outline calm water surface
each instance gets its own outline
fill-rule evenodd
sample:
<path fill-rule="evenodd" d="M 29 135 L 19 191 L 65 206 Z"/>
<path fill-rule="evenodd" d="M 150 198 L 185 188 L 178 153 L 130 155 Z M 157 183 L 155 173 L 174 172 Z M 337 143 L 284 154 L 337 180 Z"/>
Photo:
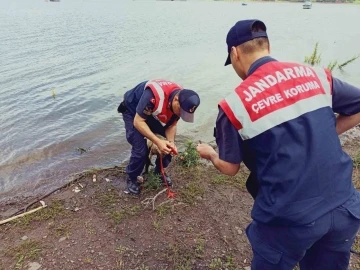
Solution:
<path fill-rule="evenodd" d="M 207 141 L 212 140 L 212 130 L 217 113 L 217 103 L 240 82 L 231 68 L 223 66 L 226 58 L 225 36 L 228 30 L 238 19 L 259 18 L 267 23 L 272 49 L 272 55 L 280 60 L 301 61 L 311 52 L 315 42 L 319 41 L 324 65 L 333 60 L 343 61 L 360 52 L 360 35 L 356 28 L 359 24 L 360 5 L 314 4 L 312 10 L 303 10 L 301 3 L 251 3 L 243 7 L 240 2 L 189 1 L 185 2 L 99 0 L 82 1 L 78 0 L 62 0 L 58 4 L 39 0 L 0 1 L 0 201 L 21 196 L 34 195 L 61 185 L 70 179 L 72 174 L 96 167 L 117 165 L 128 158 L 130 149 L 124 137 L 124 129 L 121 117 L 116 110 L 124 91 L 143 80 L 154 78 L 165 78 L 197 91 L 201 97 L 201 105 L 197 111 L 195 124 L 180 123 L 179 131 L 182 135 Z M 334 72 L 336 76 L 360 87 L 360 60 L 347 67 L 345 73 Z M 79 147 L 90 150 L 81 155 L 75 150 Z"/>

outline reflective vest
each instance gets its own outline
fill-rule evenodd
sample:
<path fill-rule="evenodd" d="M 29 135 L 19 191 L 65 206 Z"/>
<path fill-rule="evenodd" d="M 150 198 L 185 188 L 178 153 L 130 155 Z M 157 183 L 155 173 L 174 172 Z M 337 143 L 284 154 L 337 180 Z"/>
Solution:
<path fill-rule="evenodd" d="M 219 105 L 223 110 L 233 125 L 238 131 L 243 140 L 248 140 L 278 125 L 298 117 L 306 113 L 325 107 L 332 107 L 332 79 L 330 71 L 326 69 L 309 67 L 302 64 L 278 62 L 273 61 L 265 64 L 260 67 L 237 87 L 234 92 L 220 102 Z"/>
<path fill-rule="evenodd" d="M 169 107 L 169 98 L 171 93 L 177 90 L 181 90 L 184 88 L 179 85 L 173 82 L 165 80 L 159 79 L 155 79 L 147 82 L 143 89 L 150 88 L 155 97 L 153 101 L 154 105 L 154 111 L 152 114 L 164 127 L 169 120 L 170 120 L 173 115 L 173 113 Z"/>

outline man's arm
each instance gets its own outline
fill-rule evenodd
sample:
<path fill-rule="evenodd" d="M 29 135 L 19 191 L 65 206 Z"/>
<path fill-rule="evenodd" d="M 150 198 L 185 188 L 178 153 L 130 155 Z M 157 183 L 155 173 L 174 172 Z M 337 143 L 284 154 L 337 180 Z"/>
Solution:
<path fill-rule="evenodd" d="M 173 114 L 169 121 L 168 122 L 165 127 L 165 135 L 168 140 L 173 143 L 174 143 L 177 129 L 177 124 L 180 118 L 180 117 L 174 114 Z"/>
<path fill-rule="evenodd" d="M 140 133 L 153 142 L 153 143 L 158 144 L 160 139 L 152 132 L 146 122 L 147 119 L 153 112 L 155 104 L 151 101 L 154 100 L 154 96 L 151 90 L 149 89 L 145 89 L 143 94 L 142 95 L 136 108 L 136 114 L 134 120 L 134 126 Z"/>
<path fill-rule="evenodd" d="M 175 141 L 175 137 L 177 129 L 177 121 L 175 122 L 169 127 L 165 130 L 165 133 L 167 140 L 173 143 Z"/>
<path fill-rule="evenodd" d="M 211 155 L 210 160 L 217 169 L 224 174 L 231 176 L 235 176 L 238 172 L 240 168 L 240 163 L 238 164 L 234 164 L 220 159 L 218 154 L 216 152 Z"/>
<path fill-rule="evenodd" d="M 360 113 L 357 114 L 349 116 L 338 115 L 337 117 L 336 124 L 336 130 L 338 134 L 339 135 L 352 128 L 360 124 Z"/>
<path fill-rule="evenodd" d="M 226 115 L 220 107 L 218 117 L 216 123 L 216 142 L 219 150 L 219 154 L 216 153 L 214 149 L 210 146 L 201 143 L 198 147 L 198 151 L 203 158 L 210 160 L 217 169 L 224 174 L 233 176 L 239 171 L 242 160 L 242 142 L 238 132 L 228 119 Z"/>
<path fill-rule="evenodd" d="M 160 139 L 153 133 L 149 127 L 146 122 L 146 119 L 141 117 L 137 112 L 134 119 L 134 127 L 143 135 L 157 145 L 160 143 L 161 139 Z"/>
<path fill-rule="evenodd" d="M 339 114 L 336 121 L 336 130 L 339 135 L 348 130 L 354 127 L 360 123 L 360 89 L 333 77 L 332 79 L 333 85 L 332 89 L 333 91 L 332 99 L 333 111 Z"/>
<path fill-rule="evenodd" d="M 150 89 L 145 89 L 143 94 L 138 103 L 136 110 L 136 114 L 134 120 L 134 127 L 143 135 L 157 145 L 160 151 L 164 154 L 168 154 L 171 152 L 170 143 L 164 140 L 159 139 L 151 130 L 149 126 L 147 125 L 146 121 L 149 116 L 152 115 L 155 106 L 154 103 L 154 95 Z"/>

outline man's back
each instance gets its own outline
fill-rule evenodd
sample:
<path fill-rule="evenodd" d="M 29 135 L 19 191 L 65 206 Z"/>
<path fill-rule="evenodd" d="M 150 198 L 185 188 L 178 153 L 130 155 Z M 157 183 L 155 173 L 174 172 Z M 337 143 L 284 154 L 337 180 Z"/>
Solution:
<path fill-rule="evenodd" d="M 147 82 L 148 81 L 143 81 L 134 87 L 134 88 L 127 91 L 124 96 L 126 103 L 126 105 L 129 111 L 132 115 L 135 115 L 136 113 L 136 108 L 144 92 L 145 86 Z"/>
<path fill-rule="evenodd" d="M 201 157 L 210 160 L 217 169 L 226 175 L 234 175 L 241 169 L 239 164 L 244 163 L 251 173 L 246 186 L 256 200 L 252 211 L 253 220 L 245 230 L 253 251 L 251 270 L 276 269 L 292 270 L 298 263 L 301 269 L 347 270 L 349 265 L 350 251 L 360 225 L 360 193 L 355 190 L 351 181 L 352 165 L 351 159 L 342 151 L 338 135 L 360 124 L 360 89 L 334 78 L 328 70 L 308 67 L 300 64 L 278 62 L 270 56 L 270 44 L 265 23 L 255 18 L 236 22 L 226 35 L 227 53 L 226 66 L 231 64 L 234 70 L 244 82 L 228 97 L 219 103 L 219 113 L 216 122 L 216 141 L 219 150 L 218 154 L 209 144 L 198 144 L 197 149 Z"/>
<path fill-rule="evenodd" d="M 256 165 L 256 174 L 261 187 L 257 195 L 251 216 L 256 220 L 266 223 L 272 223 L 286 225 L 307 224 L 342 204 L 352 195 L 354 188 L 351 181 L 352 171 L 352 160 L 342 149 L 335 128 L 335 117 L 330 107 L 325 107 L 302 115 L 296 118 L 281 124 L 269 130 L 246 142 L 254 152 Z"/>
<path fill-rule="evenodd" d="M 252 212 L 253 219 L 268 224 L 296 225 L 309 223 L 342 204 L 353 194 L 354 188 L 351 181 L 352 167 L 352 162 L 349 156 L 343 152 L 336 130 L 336 119 L 332 109 L 332 99 L 331 95 L 332 81 L 330 76 L 322 69 L 315 69 L 298 64 L 270 61 L 258 67 L 247 79 L 243 81 L 233 94 L 226 98 L 222 107 L 234 126 L 236 126 L 243 141 L 244 148 L 248 150 L 248 155 L 254 158 L 249 162 L 254 164 L 255 171 L 260 187 Z"/>

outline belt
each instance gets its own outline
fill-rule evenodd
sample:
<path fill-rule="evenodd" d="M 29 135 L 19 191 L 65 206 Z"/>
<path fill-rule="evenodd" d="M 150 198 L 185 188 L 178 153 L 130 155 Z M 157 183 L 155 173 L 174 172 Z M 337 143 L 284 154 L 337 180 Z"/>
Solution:
<path fill-rule="evenodd" d="M 123 100 L 119 105 L 117 109 L 118 113 L 123 113 L 127 111 L 127 109 L 125 99 L 125 94 L 123 97 Z"/>

